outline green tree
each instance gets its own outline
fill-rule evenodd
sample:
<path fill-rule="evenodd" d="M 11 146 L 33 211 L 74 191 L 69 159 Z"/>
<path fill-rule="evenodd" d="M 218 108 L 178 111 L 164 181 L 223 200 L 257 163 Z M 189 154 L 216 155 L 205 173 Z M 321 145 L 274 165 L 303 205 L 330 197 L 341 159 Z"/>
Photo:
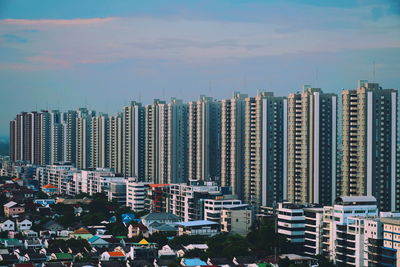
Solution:
<path fill-rule="evenodd" d="M 60 214 L 58 215 L 63 215 L 67 214 L 69 215 L 74 213 L 74 209 L 73 206 L 69 205 L 66 205 L 61 203 L 58 203 L 51 206 L 51 207 L 55 213 Z"/>
<path fill-rule="evenodd" d="M 223 233 L 212 237 L 208 240 L 207 244 L 209 248 L 208 248 L 207 252 L 210 257 L 218 257 L 222 256 L 228 258 L 232 258 L 235 256 L 247 256 L 249 253 L 249 244 L 246 238 L 239 235 L 233 234 Z"/>
<path fill-rule="evenodd" d="M 157 243 L 159 248 L 160 248 L 167 244 L 168 242 L 168 240 L 165 234 L 158 232 L 154 233 L 148 238 L 148 241 L 153 243 Z"/>
<path fill-rule="evenodd" d="M 39 199 L 48 199 L 49 197 L 47 194 L 42 191 L 38 191 L 36 195 L 36 198 Z"/>
<path fill-rule="evenodd" d="M 208 238 L 209 237 L 198 235 L 184 235 L 180 236 L 177 236 L 175 237 L 167 243 L 173 248 L 180 248 L 181 246 L 185 246 L 191 244 L 203 244 L 207 242 Z"/>
<path fill-rule="evenodd" d="M 61 216 L 56 219 L 56 221 L 60 224 L 65 227 L 69 227 L 70 226 L 75 222 L 77 221 L 77 218 L 73 212 L 68 212 Z"/>

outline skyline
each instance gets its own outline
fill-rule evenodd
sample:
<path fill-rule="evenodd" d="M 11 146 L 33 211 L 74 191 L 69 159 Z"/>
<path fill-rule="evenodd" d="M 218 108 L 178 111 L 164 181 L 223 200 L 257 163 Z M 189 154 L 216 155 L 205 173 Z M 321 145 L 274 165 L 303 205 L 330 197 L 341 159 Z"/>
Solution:
<path fill-rule="evenodd" d="M 140 100 L 147 105 L 155 98 L 168 100 L 173 96 L 187 101 L 198 99 L 201 93 L 219 99 L 230 98 L 235 90 L 255 96 L 257 89 L 272 91 L 279 97 L 301 89 L 302 84 L 310 84 L 327 92 L 339 93 L 341 89 L 355 89 L 359 79 L 373 80 L 373 62 L 376 70 L 375 81 L 380 83 L 383 88 L 398 88 L 400 64 L 400 4 L 395 1 L 336 1 L 332 3 L 320 3 L 316 1 L 287 1 L 283 3 L 264 3 L 260 1 L 247 1 L 191 2 L 176 1 L 167 4 L 160 1 L 149 3 L 138 3 L 102 1 L 80 3 L 76 1 L 61 2 L 43 1 L 41 6 L 25 1 L 3 1 L 0 5 L 0 77 L 2 81 L 0 104 L 0 136 L 8 136 L 8 122 L 19 112 L 49 108 L 62 110 L 75 109 L 81 106 L 107 113 L 114 114 L 131 100 Z"/>

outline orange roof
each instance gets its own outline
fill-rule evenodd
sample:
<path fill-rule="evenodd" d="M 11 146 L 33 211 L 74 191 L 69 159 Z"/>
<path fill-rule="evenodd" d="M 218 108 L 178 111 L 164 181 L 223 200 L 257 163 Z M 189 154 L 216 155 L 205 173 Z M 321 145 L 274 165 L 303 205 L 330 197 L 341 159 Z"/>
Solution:
<path fill-rule="evenodd" d="M 78 229 L 73 232 L 73 234 L 90 234 L 90 232 L 86 229 L 82 227 Z"/>
<path fill-rule="evenodd" d="M 57 189 L 58 187 L 51 184 L 46 184 L 48 185 L 43 186 L 43 188 L 48 189 Z"/>
<path fill-rule="evenodd" d="M 126 255 L 122 252 L 118 252 L 120 251 L 115 252 L 117 251 L 111 251 L 113 252 L 108 252 L 108 254 L 112 257 L 123 257 Z"/>
<path fill-rule="evenodd" d="M 150 187 L 159 187 L 168 186 L 171 184 L 149 184 Z"/>

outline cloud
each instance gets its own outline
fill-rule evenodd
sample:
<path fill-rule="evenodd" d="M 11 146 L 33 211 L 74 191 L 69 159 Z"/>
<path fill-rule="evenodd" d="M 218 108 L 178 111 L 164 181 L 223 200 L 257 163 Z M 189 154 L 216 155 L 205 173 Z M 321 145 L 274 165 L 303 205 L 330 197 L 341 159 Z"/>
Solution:
<path fill-rule="evenodd" d="M 0 20 L 0 24 L 7 25 L 47 25 L 45 24 L 52 25 L 67 25 L 65 26 L 74 25 L 84 25 L 102 23 L 108 22 L 114 20 L 111 16 L 106 18 L 100 18 L 78 19 L 80 18 L 67 20 L 65 19 L 40 19 L 36 20 L 32 19 L 8 19 Z"/>
<path fill-rule="evenodd" d="M 3 34 L 1 35 L 0 36 L 0 41 L 2 40 L 6 42 L 13 43 L 27 43 L 28 41 L 28 39 L 18 35 L 14 34 Z"/>
<path fill-rule="evenodd" d="M 333 52 L 345 49 L 372 49 L 377 48 L 400 47 L 400 33 L 393 21 L 387 18 L 379 18 L 379 24 L 370 20 L 358 19 L 359 26 L 338 30 L 331 30 L 288 26 L 280 23 L 243 22 L 208 20 L 197 20 L 173 18 L 165 19 L 149 17 L 112 17 L 104 18 L 60 20 L 22 20 L 8 19 L 0 22 L 0 34 L 7 36 L 17 33 L 19 37 L 26 38 L 24 34 L 31 34 L 27 32 L 26 26 L 34 26 L 34 35 L 29 35 L 29 46 L 23 45 L 7 46 L 11 49 L 24 51 L 25 62 L 9 62 L 11 63 L 26 64 L 28 69 L 38 68 L 61 69 L 74 67 L 75 65 L 111 63 L 127 60 L 161 60 L 197 63 L 212 62 L 216 60 L 227 61 L 270 56 L 287 56 L 304 53 Z M 359 16 L 348 16 L 352 19 Z"/>

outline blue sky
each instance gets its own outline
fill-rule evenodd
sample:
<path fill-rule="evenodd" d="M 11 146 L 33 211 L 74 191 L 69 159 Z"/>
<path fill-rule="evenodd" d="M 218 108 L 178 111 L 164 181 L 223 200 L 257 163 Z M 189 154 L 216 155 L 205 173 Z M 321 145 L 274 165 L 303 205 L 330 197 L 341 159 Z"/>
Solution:
<path fill-rule="evenodd" d="M 273 91 L 277 95 L 284 95 L 299 90 L 303 84 L 311 84 L 328 92 L 339 92 L 343 88 L 355 88 L 358 79 L 372 80 L 373 61 L 376 67 L 376 80 L 385 88 L 400 88 L 400 1 L 351 0 L 329 1 L 308 0 L 268 1 L 217 1 L 107 1 L 103 0 L 67 1 L 42 0 L 38 1 L 0 0 L 0 136 L 8 135 L 8 123 L 18 112 L 42 109 L 75 109 L 83 105 L 101 112 L 114 114 L 131 100 L 140 100 L 144 103 L 149 103 L 155 98 L 179 97 L 187 101 L 197 99 L 201 93 L 220 98 L 229 98 L 235 90 L 254 95 L 258 89 Z"/>

